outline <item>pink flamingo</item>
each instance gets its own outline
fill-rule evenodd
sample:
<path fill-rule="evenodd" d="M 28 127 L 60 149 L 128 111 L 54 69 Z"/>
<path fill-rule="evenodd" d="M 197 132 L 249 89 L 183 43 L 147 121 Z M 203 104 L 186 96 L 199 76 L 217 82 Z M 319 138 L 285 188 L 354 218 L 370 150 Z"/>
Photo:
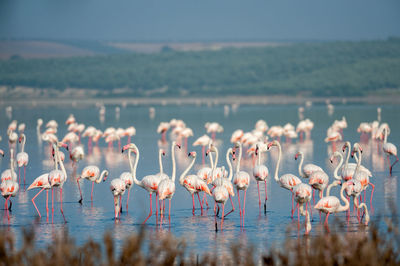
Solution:
<path fill-rule="evenodd" d="M 278 176 L 279 169 L 282 153 L 282 151 L 280 143 L 276 139 L 268 144 L 268 150 L 273 146 L 277 146 L 278 148 L 278 159 L 276 165 L 274 176 L 275 181 L 282 187 L 291 191 L 291 192 L 294 192 L 292 191 L 295 186 L 303 182 L 296 176 L 292 174 L 286 174 L 280 177 Z M 292 218 L 293 218 L 294 208 L 294 194 L 292 193 L 292 208 L 291 213 Z"/>
<path fill-rule="evenodd" d="M 341 175 L 343 180 L 347 181 L 353 178 L 354 171 L 357 165 L 356 163 L 349 163 L 349 160 L 351 152 L 351 145 L 349 141 L 346 141 L 344 145 L 343 146 L 342 151 L 345 152 L 347 148 L 348 150 L 345 164 L 341 169 Z M 370 177 L 372 177 L 372 174 L 369 169 L 368 169 L 362 165 L 360 165 L 360 171 L 365 172 Z M 355 156 L 356 161 L 358 162 L 358 158 L 359 157 Z"/>
<path fill-rule="evenodd" d="M 165 143 L 166 141 L 167 143 L 167 140 L 165 136 L 166 135 L 168 130 L 170 126 L 171 125 L 167 122 L 162 122 L 158 125 L 157 132 L 159 134 L 161 134 L 161 142 Z"/>
<path fill-rule="evenodd" d="M 17 182 L 18 181 L 15 170 L 14 169 L 14 149 L 10 149 L 10 168 L 2 172 L 1 177 L 1 182 L 3 182 L 7 180 L 11 180 L 15 182 Z M 4 157 L 4 152 L 3 155 Z"/>
<path fill-rule="evenodd" d="M 180 145 L 176 144 L 175 140 L 171 146 L 172 167 L 172 172 L 171 179 L 168 178 L 161 180 L 158 186 L 157 193 L 159 195 L 159 199 L 160 201 L 164 201 L 165 199 L 169 199 L 169 222 L 170 220 L 171 214 L 170 216 L 171 208 L 171 201 L 175 191 L 176 166 L 175 153 L 175 147 L 181 148 L 180 147 Z M 163 208 L 161 211 L 161 215 L 163 215 Z"/>
<path fill-rule="evenodd" d="M 392 175 L 392 169 L 395 164 L 399 161 L 399 159 L 397 155 L 397 148 L 394 144 L 387 142 L 388 129 L 386 126 L 383 130 L 384 134 L 384 139 L 383 150 L 387 156 L 387 160 L 388 160 L 390 166 L 389 171 L 390 169 L 390 175 Z M 396 157 L 396 161 L 391 165 L 390 158 L 391 155 Z"/>
<path fill-rule="evenodd" d="M 201 207 L 201 211 L 202 213 L 203 209 L 202 203 L 200 199 L 199 192 L 204 192 L 211 196 L 211 193 L 205 181 L 196 175 L 187 175 L 190 170 L 193 166 L 195 162 L 197 156 L 196 152 L 190 152 L 187 156 L 192 157 L 192 161 L 189 165 L 184 171 L 181 175 L 179 181 L 182 186 L 190 193 L 192 197 L 193 208 L 192 212 L 194 216 L 195 212 L 195 209 L 194 194 L 197 194 L 198 198 Z"/>
<path fill-rule="evenodd" d="M 28 191 L 35 188 L 41 188 L 41 189 L 31 200 L 35 208 L 39 215 L 40 218 L 41 216 L 41 214 L 36 205 L 34 199 L 44 190 L 46 190 L 46 208 L 47 218 L 48 216 L 48 191 L 51 187 L 49 181 L 49 173 L 45 173 L 36 178 L 32 183 L 27 189 Z"/>
<path fill-rule="evenodd" d="M 212 137 L 211 137 L 214 142 L 216 135 L 216 133 L 220 133 L 223 132 L 224 129 L 223 128 L 219 123 L 215 122 L 207 122 L 205 125 L 205 127 L 207 131 L 207 133 L 211 133 Z"/>
<path fill-rule="evenodd" d="M 15 197 L 19 189 L 19 187 L 18 183 L 12 180 L 6 180 L 2 182 L 1 181 L 0 187 L 1 195 L 6 199 L 5 204 L 5 209 L 7 213 L 8 221 L 9 219 L 9 211 L 11 211 L 12 203 L 10 199 L 11 197 Z M 8 208 L 8 201 L 10 201 L 10 205 Z"/>
<path fill-rule="evenodd" d="M 211 138 L 207 135 L 205 134 L 194 141 L 193 146 L 202 146 L 202 165 L 206 164 L 205 163 L 205 147 L 211 142 Z"/>
<path fill-rule="evenodd" d="M 364 202 L 365 200 L 365 192 L 369 184 L 372 188 L 370 202 L 371 205 L 372 203 L 373 194 L 375 186 L 370 182 L 368 173 L 364 171 L 360 171 L 360 169 L 362 158 L 362 149 L 359 143 L 355 143 L 353 147 L 352 156 L 353 158 L 355 153 L 357 152 L 359 157 L 358 160 L 357 166 L 353 175 L 353 179 L 354 179 L 358 180 L 361 184 L 363 188 L 364 192 Z"/>
<path fill-rule="evenodd" d="M 239 149 L 239 153 L 238 158 L 236 165 L 236 172 L 234 175 L 233 179 L 233 183 L 235 186 L 237 190 L 238 199 L 239 205 L 239 213 L 241 220 L 241 226 L 244 226 L 245 209 L 246 195 L 247 189 L 249 185 L 250 181 L 250 177 L 248 173 L 244 171 L 240 171 L 240 166 L 242 154 L 242 145 L 240 142 L 236 142 L 234 146 L 233 156 L 236 152 L 236 149 Z M 244 195 L 243 208 L 241 208 L 239 190 L 243 190 L 244 191 Z"/>
<path fill-rule="evenodd" d="M 136 135 L 136 131 L 135 127 L 131 126 L 127 128 L 126 127 L 124 134 L 126 136 L 128 136 L 127 144 L 131 142 L 131 138 Z"/>
<path fill-rule="evenodd" d="M 124 181 L 119 178 L 116 178 L 112 180 L 110 184 L 110 189 L 113 194 L 114 198 L 114 204 L 115 220 L 117 220 L 121 209 L 121 203 L 120 201 L 122 196 L 125 192 L 126 188 L 126 185 Z"/>
<path fill-rule="evenodd" d="M 259 198 L 259 206 L 261 209 L 261 199 L 260 195 L 259 182 L 264 182 L 265 186 L 265 194 L 264 209 L 264 213 L 266 213 L 266 203 L 268 198 L 267 193 L 267 179 L 269 174 L 269 170 L 268 169 L 265 165 L 261 164 L 261 155 L 263 151 L 261 150 L 260 149 L 259 144 L 256 144 L 255 155 L 258 157 L 257 164 L 253 169 L 253 176 L 255 179 L 257 183 L 258 194 Z"/>
<path fill-rule="evenodd" d="M 29 161 L 29 157 L 27 153 L 25 152 L 24 151 L 25 144 L 26 142 L 26 138 L 25 134 L 22 133 L 19 139 L 19 141 L 21 144 L 21 152 L 19 152 L 16 156 L 17 163 L 19 170 L 19 184 L 20 182 L 20 170 L 23 165 L 24 169 L 24 183 L 25 185 L 26 167 L 27 166 Z"/>
<path fill-rule="evenodd" d="M 81 179 L 87 179 L 92 182 L 91 197 L 91 201 L 93 201 L 93 191 L 94 183 L 95 183 L 99 184 L 101 181 L 105 182 L 109 174 L 107 170 L 103 170 L 100 175 L 100 170 L 97 166 L 91 165 L 86 167 L 85 167 L 82 171 L 81 175 L 77 178 L 77 182 L 81 198 L 80 197 L 79 203 L 82 204 L 82 200 L 83 200 L 82 194 L 79 181 Z"/>
<path fill-rule="evenodd" d="M 306 204 L 306 208 L 305 209 L 307 213 L 307 208 L 311 198 L 311 188 L 308 184 L 300 183 L 293 188 L 293 192 L 295 201 L 297 202 L 296 207 L 298 211 L 298 221 L 300 224 L 300 218 L 299 211 L 301 211 L 302 215 L 305 215 L 303 211 L 303 205 Z M 306 217 L 306 230 L 305 234 L 307 235 L 311 229 L 311 225 L 309 223 L 309 218 Z"/>

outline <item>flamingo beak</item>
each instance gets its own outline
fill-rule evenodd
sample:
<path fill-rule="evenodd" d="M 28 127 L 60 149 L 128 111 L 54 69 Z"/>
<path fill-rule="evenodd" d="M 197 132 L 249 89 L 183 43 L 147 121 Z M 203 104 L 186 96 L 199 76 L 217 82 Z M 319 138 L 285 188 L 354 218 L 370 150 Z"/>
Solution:
<path fill-rule="evenodd" d="M 181 145 L 179 144 L 175 144 L 177 145 L 179 149 L 181 149 Z"/>
<path fill-rule="evenodd" d="M 298 158 L 298 154 L 295 155 L 295 160 L 299 159 Z"/>

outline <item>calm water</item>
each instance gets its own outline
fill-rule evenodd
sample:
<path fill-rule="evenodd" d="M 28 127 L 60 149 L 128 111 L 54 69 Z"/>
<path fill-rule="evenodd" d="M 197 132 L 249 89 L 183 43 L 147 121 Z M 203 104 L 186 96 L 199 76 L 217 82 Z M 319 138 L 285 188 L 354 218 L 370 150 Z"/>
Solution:
<path fill-rule="evenodd" d="M 42 174 L 50 171 L 52 164 L 49 158 L 46 142 L 39 145 L 36 132 L 36 122 L 39 117 L 46 122 L 54 118 L 59 124 L 58 135 L 61 140 L 67 131 L 67 127 L 64 123 L 70 113 L 74 114 L 78 122 L 94 126 L 103 130 L 110 126 L 125 128 L 132 125 L 136 127 L 137 133 L 133 140 L 139 148 L 141 153 L 137 174 L 139 179 L 146 175 L 158 173 L 158 142 L 159 136 L 156 132 L 159 122 L 176 118 L 183 119 L 194 132 L 194 137 L 189 139 L 189 145 L 198 137 L 205 134 L 204 124 L 208 121 L 216 121 L 224 125 L 224 133 L 217 135 L 220 154 L 220 165 L 226 165 L 225 153 L 230 144 L 229 140 L 232 132 L 239 128 L 250 132 L 258 119 L 265 119 L 269 126 L 290 123 L 297 125 L 298 119 L 297 106 L 282 105 L 278 106 L 258 106 L 240 106 L 238 110 L 227 115 L 222 107 L 188 106 L 156 106 L 156 114 L 153 119 L 149 118 L 149 106 L 129 106 L 121 109 L 120 118 L 116 117 L 115 106 L 107 106 L 105 121 L 100 121 L 97 107 L 89 106 L 84 108 L 50 107 L 15 107 L 11 118 L 6 116 L 5 107 L 1 108 L 0 125 L 0 132 L 3 139 L 0 146 L 4 151 L 8 147 L 6 133 L 7 126 L 13 119 L 27 124 L 26 133 L 27 137 L 26 150 L 31 158 L 27 170 L 27 183 Z M 140 230 L 140 225 L 149 212 L 149 197 L 146 191 L 136 185 L 131 191 L 129 206 L 129 213 L 125 212 L 126 193 L 123 202 L 123 213 L 120 221 L 116 223 L 113 218 L 114 214 L 113 198 L 109 188 L 110 181 L 129 169 L 126 154 L 122 154 L 114 144 L 114 152 L 108 152 L 104 139 L 100 139 L 100 147 L 78 164 L 78 174 L 86 165 L 93 164 L 109 170 L 110 174 L 106 183 L 95 184 L 93 204 L 90 200 L 91 183 L 86 180 L 80 183 L 84 196 L 83 206 L 78 203 L 79 193 L 69 159 L 65 159 L 68 177 L 63 189 L 64 211 L 68 223 L 64 224 L 57 202 L 52 223 L 46 221 L 45 198 L 44 192 L 36 198 L 36 203 L 43 216 L 39 221 L 31 199 L 39 190 L 24 191 L 23 186 L 13 202 L 13 209 L 9 223 L 5 217 L 4 207 L 1 207 L 2 217 L 1 228 L 15 232 L 19 243 L 21 238 L 21 228 L 33 225 L 36 231 L 38 244 L 44 246 L 51 242 L 53 234 L 66 229 L 79 245 L 89 238 L 102 241 L 104 231 L 110 231 L 113 235 L 117 246 L 121 245 L 128 234 Z M 201 215 L 198 208 L 194 217 L 191 212 L 192 204 L 190 194 L 177 182 L 177 190 L 172 202 L 171 224 L 165 223 L 161 228 L 156 225 L 156 217 L 152 216 L 147 223 L 150 234 L 155 237 L 169 231 L 180 237 L 185 237 L 190 250 L 196 253 L 215 250 L 220 253 L 227 249 L 231 244 L 240 240 L 254 245 L 260 250 L 284 239 L 286 235 L 286 229 L 290 227 L 296 229 L 288 234 L 291 238 L 304 234 L 303 217 L 301 228 L 297 231 L 297 220 L 290 218 L 291 199 L 290 192 L 279 187 L 272 177 L 277 157 L 275 150 L 267 154 L 265 163 L 269 169 L 267 215 L 259 211 L 256 181 L 252 180 L 247 194 L 245 227 L 241 230 L 238 209 L 226 218 L 223 231 L 215 232 L 214 218 L 212 207 Z M 360 140 L 356 129 L 361 122 L 376 120 L 376 105 L 337 105 L 333 114 L 329 115 L 324 105 L 315 105 L 305 110 L 305 117 L 313 120 L 315 124 L 311 141 L 283 146 L 284 155 L 279 174 L 290 173 L 298 174 L 294 155 L 299 149 L 306 153 L 305 162 L 312 162 L 323 167 L 332 178 L 333 167 L 329 161 L 330 147 L 323 141 L 327 129 L 334 120 L 346 116 L 349 126 L 344 131 L 344 139 L 353 142 Z M 377 153 L 377 143 L 364 143 L 363 164 L 373 172 L 372 182 L 376 185 L 373 203 L 372 220 L 379 215 L 386 215 L 390 213 L 390 202 L 396 202 L 397 209 L 400 205 L 398 193 L 399 187 L 398 179 L 400 163 L 395 169 L 392 177 L 388 175 L 387 163 L 381 152 Z M 388 122 L 391 128 L 390 142 L 400 145 L 399 106 L 382 106 L 382 122 Z M 353 232 L 363 232 L 369 228 L 358 226 L 356 218 L 352 216 L 349 225 L 338 230 Z M 313 212 L 312 235 L 324 233 L 317 213 Z M 188 163 L 187 156 L 182 152 L 177 155 L 178 164 L 177 179 Z M 167 173 L 171 174 L 171 163 L 169 153 L 164 160 L 164 168 Z M 7 152 L 1 163 L 1 170 L 8 168 L 9 157 Z M 251 174 L 250 161 L 244 161 L 243 168 Z M 201 148 L 189 146 L 189 150 L 195 150 L 201 155 Z M 345 221 L 344 214 L 336 214 L 338 220 Z M 199 169 L 201 162 L 200 155 L 194 168 Z M 230 202 L 226 203 L 226 211 L 231 210 Z M 236 209 L 238 206 L 236 195 L 233 199 Z M 338 195 L 339 189 L 334 189 L 333 194 Z M 333 214 L 330 218 L 330 224 L 335 220 Z M 369 203 L 370 189 L 369 187 L 367 195 Z M 128 140 L 122 139 L 123 145 Z M 87 139 L 82 140 L 86 145 Z"/>

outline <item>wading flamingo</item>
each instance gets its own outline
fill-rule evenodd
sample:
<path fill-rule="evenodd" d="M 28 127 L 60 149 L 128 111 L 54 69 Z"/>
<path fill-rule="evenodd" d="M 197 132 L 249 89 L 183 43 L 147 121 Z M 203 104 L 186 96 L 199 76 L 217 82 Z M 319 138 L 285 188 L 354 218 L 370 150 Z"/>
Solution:
<path fill-rule="evenodd" d="M 279 176 L 279 168 L 281 160 L 282 152 L 281 146 L 279 142 L 280 141 L 274 140 L 268 144 L 268 151 L 272 146 L 276 146 L 278 149 L 278 159 L 276 165 L 274 176 L 275 181 L 282 187 L 291 191 L 291 192 L 294 192 L 292 191 L 295 186 L 303 182 L 296 176 L 292 174 L 286 174 L 280 177 Z M 294 208 L 294 194 L 292 193 L 292 203 L 291 217 L 293 218 Z"/>
<path fill-rule="evenodd" d="M 323 169 L 315 164 L 309 163 L 303 166 L 304 159 L 304 155 L 303 152 L 299 151 L 295 156 L 295 160 L 297 160 L 300 156 L 300 161 L 298 167 L 298 169 L 300 177 L 305 178 L 309 178 L 312 173 L 316 171 L 323 171 Z"/>
<path fill-rule="evenodd" d="M 209 145 L 209 144 L 212 140 L 211 139 L 208 135 L 204 134 L 204 135 L 195 140 L 195 143 L 194 141 L 193 146 L 202 146 L 202 165 L 206 164 L 205 163 L 205 147 Z"/>
<path fill-rule="evenodd" d="M 1 181 L 0 187 L 1 195 L 6 199 L 5 204 L 5 209 L 7 213 L 8 221 L 9 219 L 9 211 L 11 211 L 12 203 L 10 198 L 13 197 L 15 197 L 19 189 L 19 187 L 18 183 L 12 180 L 6 180 L 2 182 Z M 10 201 L 10 205 L 8 208 L 8 201 Z"/>
<path fill-rule="evenodd" d="M 356 169 L 353 175 L 353 179 L 354 179 L 358 180 L 361 184 L 363 188 L 364 192 L 364 202 L 365 200 L 365 192 L 369 184 L 372 188 L 370 202 L 371 205 L 372 203 L 373 194 L 375 186 L 370 182 L 368 173 L 365 171 L 360 171 L 361 164 L 362 158 L 362 149 L 359 143 L 355 143 L 353 147 L 352 156 L 352 158 L 357 151 L 358 155 L 358 161 Z"/>
<path fill-rule="evenodd" d="M 99 184 L 101 181 L 105 182 L 109 174 L 107 170 L 103 170 L 100 175 L 100 170 L 97 166 L 91 165 L 86 167 L 85 167 L 82 171 L 81 175 L 77 178 L 77 182 L 80 194 L 80 198 L 79 203 L 82 204 L 83 199 L 79 181 L 81 179 L 87 179 L 92 182 L 91 197 L 91 201 L 93 201 L 93 191 L 94 183 L 95 183 Z"/>
<path fill-rule="evenodd" d="M 349 163 L 349 160 L 351 152 L 351 143 L 348 141 L 346 141 L 342 148 L 342 151 L 345 152 L 347 148 L 348 149 L 347 152 L 345 164 L 342 166 L 341 171 L 341 175 L 343 180 L 347 181 L 353 178 L 354 171 L 357 165 L 356 163 Z M 369 169 L 361 165 L 360 166 L 360 171 L 362 172 L 366 172 L 366 174 L 370 177 L 372 177 L 372 174 Z M 355 157 L 356 161 L 358 161 L 358 157 Z"/>
<path fill-rule="evenodd" d="M 158 127 L 157 129 L 157 133 L 161 134 L 161 142 L 164 143 L 166 142 L 166 133 L 170 127 L 170 123 L 168 122 L 161 122 Z"/>
<path fill-rule="evenodd" d="M 16 173 L 14 169 L 14 164 L 15 166 L 14 159 L 14 149 L 11 149 L 10 152 L 10 168 L 3 171 L 1 175 L 1 182 L 3 182 L 7 180 L 12 180 L 15 182 L 17 182 L 18 181 Z"/>
<path fill-rule="evenodd" d="M 36 210 L 39 215 L 40 218 L 41 216 L 41 214 L 34 201 L 37 196 L 44 190 L 46 190 L 46 208 L 47 218 L 48 216 L 48 191 L 51 187 L 49 181 L 49 173 L 45 173 L 36 178 L 32 183 L 27 189 L 28 191 L 35 188 L 41 188 L 41 189 L 31 200 Z"/>
<path fill-rule="evenodd" d="M 293 188 L 293 190 L 294 198 L 297 203 L 296 204 L 296 208 L 298 212 L 298 221 L 300 224 L 300 211 L 303 207 L 304 204 L 306 204 L 306 211 L 307 209 L 309 201 L 310 203 L 311 197 L 311 193 L 312 189 L 310 185 L 302 183 L 301 183 L 297 185 Z"/>
<path fill-rule="evenodd" d="M 265 194 L 264 209 L 264 213 L 266 213 L 266 203 L 268 198 L 267 195 L 267 178 L 269 174 L 269 170 L 268 169 L 265 165 L 261 164 L 261 157 L 263 150 L 260 149 L 259 144 L 256 144 L 255 155 L 258 157 L 257 164 L 253 169 L 253 176 L 255 179 L 257 183 L 258 194 L 259 198 L 259 208 L 261 208 L 261 199 L 260 195 L 259 182 L 264 182 L 265 186 Z"/>
<path fill-rule="evenodd" d="M 121 207 L 121 203 L 120 200 L 125 191 L 126 187 L 125 182 L 119 178 L 116 178 L 112 180 L 110 184 L 110 189 L 114 197 L 114 206 L 115 220 L 117 220 L 120 212 Z"/>
<path fill-rule="evenodd" d="M 175 148 L 175 147 L 182 148 L 174 141 L 171 146 L 172 168 L 172 170 L 171 179 L 168 178 L 161 181 L 158 186 L 157 192 L 159 196 L 159 200 L 163 202 L 163 206 L 164 205 L 164 201 L 165 199 L 169 199 L 169 220 L 170 222 L 171 201 L 173 196 L 175 192 L 175 187 L 176 169 Z M 161 218 L 163 215 L 163 208 L 161 208 Z"/>
<path fill-rule="evenodd" d="M 387 156 L 387 159 L 389 163 L 390 169 L 389 167 L 390 173 L 391 176 L 393 167 L 399 160 L 398 156 L 397 155 L 397 148 L 394 144 L 387 142 L 388 129 L 386 126 L 383 130 L 384 134 L 384 137 L 383 150 Z M 391 155 L 396 157 L 396 161 L 391 165 L 390 158 Z"/>
<path fill-rule="evenodd" d="M 333 196 L 330 196 L 324 197 L 318 201 L 314 208 L 322 212 L 326 213 L 326 218 L 324 223 L 327 227 L 328 223 L 328 218 L 331 213 L 335 213 L 345 211 L 349 208 L 349 201 L 345 198 L 343 194 L 344 190 L 347 186 L 347 185 L 348 184 L 344 183 L 341 188 L 340 195 L 341 199 L 344 201 L 345 205 L 340 205 L 340 201 L 337 197 Z"/>
<path fill-rule="evenodd" d="M 29 157 L 27 153 L 24 150 L 25 145 L 26 141 L 26 137 L 25 134 L 22 133 L 19 139 L 19 141 L 21 144 L 21 151 L 16 155 L 16 159 L 19 170 L 19 175 L 18 173 L 19 179 L 19 184 L 20 182 L 20 170 L 23 165 L 24 168 L 24 183 L 22 184 L 25 184 L 26 169 L 26 165 L 27 167 L 29 161 Z"/>
<path fill-rule="evenodd" d="M 204 192 L 211 196 L 211 193 L 205 181 L 196 175 L 187 175 L 190 170 L 193 166 L 195 162 L 197 156 L 196 152 L 190 152 L 187 156 L 192 157 L 192 161 L 189 165 L 184 171 L 181 175 L 179 181 L 182 186 L 191 194 L 192 198 L 193 207 L 192 212 L 193 216 L 195 213 L 195 207 L 194 194 L 197 194 L 201 209 L 201 213 L 203 212 L 203 208 L 202 203 L 200 199 L 199 192 Z"/>
<path fill-rule="evenodd" d="M 244 226 L 245 209 L 246 195 L 247 189 L 250 183 L 250 176 L 247 172 L 243 171 L 240 170 L 240 166 L 242 154 L 242 144 L 239 142 L 235 142 L 233 153 L 233 154 L 236 158 L 236 149 L 239 149 L 238 159 L 236 163 L 236 171 L 233 178 L 233 183 L 235 186 L 237 190 L 238 199 L 239 205 L 239 213 L 241 220 L 241 226 Z M 242 207 L 241 209 L 239 189 L 244 191 L 244 195 L 243 208 Z"/>

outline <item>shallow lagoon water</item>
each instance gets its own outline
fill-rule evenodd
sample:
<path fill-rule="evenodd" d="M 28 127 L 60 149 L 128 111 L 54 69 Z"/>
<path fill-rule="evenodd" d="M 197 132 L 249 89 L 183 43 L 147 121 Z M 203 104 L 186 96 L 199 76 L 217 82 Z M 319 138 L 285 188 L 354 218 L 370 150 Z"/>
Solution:
<path fill-rule="evenodd" d="M 15 106 L 11 118 L 6 115 L 3 105 L 0 118 L 0 133 L 3 139 L 0 146 L 4 151 L 8 147 L 6 133 L 7 125 L 14 119 L 27 125 L 26 133 L 27 137 L 26 150 L 30 157 L 26 178 L 28 185 L 38 176 L 51 170 L 52 164 L 49 158 L 48 145 L 44 142 L 39 144 L 36 132 L 36 120 L 41 117 L 45 123 L 54 118 L 59 124 L 57 135 L 61 138 L 67 133 L 67 127 L 64 123 L 70 113 L 74 114 L 77 122 L 92 125 L 102 130 L 110 126 L 125 128 L 134 125 L 138 133 L 131 139 L 140 148 L 140 159 L 137 172 L 138 180 L 146 175 L 158 173 L 158 141 L 160 136 L 155 132 L 160 121 L 169 121 L 173 118 L 183 119 L 188 127 L 193 128 L 194 136 L 190 138 L 188 151 L 195 150 L 199 154 L 194 169 L 199 169 L 201 162 L 201 148 L 191 146 L 195 139 L 205 134 L 204 124 L 209 121 L 217 121 L 223 125 L 224 132 L 216 135 L 220 156 L 219 165 L 226 165 L 225 152 L 232 145 L 229 141 L 232 132 L 240 128 L 246 131 L 252 130 L 256 121 L 262 119 L 266 120 L 269 126 L 290 123 L 297 125 L 299 119 L 297 110 L 299 106 L 289 105 L 242 105 L 234 112 L 224 113 L 223 106 L 154 106 L 156 111 L 154 119 L 149 117 L 149 106 L 139 106 L 120 107 L 120 117 L 116 117 L 115 106 L 106 106 L 106 115 L 104 121 L 100 119 L 98 109 L 93 106 L 58 107 L 24 106 Z M 51 242 L 54 233 L 59 233 L 66 229 L 79 245 L 90 238 L 101 242 L 105 231 L 111 231 L 117 247 L 121 246 L 127 235 L 140 230 L 142 222 L 149 212 L 149 197 L 146 191 L 136 186 L 132 187 L 128 213 L 125 209 L 126 193 L 123 200 L 123 211 L 120 221 L 114 222 L 113 198 L 109 188 L 110 181 L 129 169 L 126 153 L 122 154 L 115 143 L 111 152 L 102 138 L 99 147 L 78 164 L 76 173 L 74 173 L 70 161 L 66 159 L 68 177 L 63 190 L 64 213 L 68 222 L 64 224 L 57 200 L 53 221 L 50 213 L 49 222 L 46 221 L 45 191 L 35 199 L 42 216 L 39 220 L 31 199 L 39 190 L 24 191 L 23 184 L 17 197 L 13 199 L 13 208 L 9 222 L 5 216 L 4 207 L 1 207 L 2 217 L 1 228 L 15 232 L 17 243 L 21 243 L 22 229 L 34 225 L 38 246 L 45 246 Z M 279 187 L 273 178 L 277 153 L 274 147 L 271 152 L 264 155 L 264 162 L 269 168 L 267 215 L 259 208 L 256 182 L 253 178 L 247 193 L 245 227 L 240 227 L 237 197 L 232 198 L 237 210 L 226 218 L 223 231 L 215 232 L 212 197 L 207 197 L 211 207 L 201 215 L 200 208 L 196 208 L 196 216 L 192 215 L 192 202 L 190 194 L 176 182 L 177 190 L 172 200 L 171 223 L 165 222 L 160 228 L 154 214 L 147 223 L 147 228 L 151 237 L 156 237 L 171 231 L 176 237 L 184 237 L 190 251 L 194 253 L 213 252 L 225 252 L 232 243 L 240 241 L 251 244 L 260 250 L 283 241 L 287 234 L 293 238 L 304 234 L 303 216 L 299 230 L 296 217 L 292 220 L 290 216 L 291 201 L 290 192 Z M 328 159 L 332 148 L 324 142 L 327 129 L 335 119 L 340 119 L 345 115 L 349 126 L 344 131 L 344 139 L 353 142 L 361 140 L 356 130 L 360 122 L 371 122 L 377 118 L 375 105 L 356 105 L 349 104 L 335 106 L 334 114 L 328 114 L 326 105 L 316 105 L 305 109 L 304 116 L 311 119 L 315 124 L 312 134 L 312 140 L 301 143 L 298 140 L 292 144 L 283 143 L 283 158 L 279 174 L 290 173 L 298 175 L 297 166 L 294 156 L 299 149 L 305 153 L 305 162 L 312 162 L 324 168 L 330 176 L 331 180 L 334 167 Z M 398 178 L 400 164 L 395 166 L 393 176 L 389 176 L 388 165 L 376 142 L 363 143 L 363 164 L 373 172 L 372 182 L 375 186 L 371 216 L 372 221 L 379 215 L 391 215 L 391 202 L 395 203 L 399 214 Z M 94 185 L 94 201 L 90 202 L 91 183 L 86 180 L 80 181 L 84 199 L 83 205 L 78 204 L 79 192 L 76 182 L 76 176 L 86 165 L 94 164 L 109 170 L 110 174 L 106 182 Z M 388 122 L 391 128 L 390 142 L 400 146 L 399 106 L 382 106 L 382 122 Z M 359 226 L 356 218 L 352 216 L 349 224 L 336 230 L 353 233 L 367 231 L 369 227 Z M 188 164 L 187 153 L 183 150 L 177 153 L 177 179 Z M 317 213 L 313 212 L 312 235 L 325 233 Z M 167 155 L 164 159 L 164 169 L 166 173 L 171 174 L 170 149 L 167 145 Z M 344 213 L 329 217 L 331 225 L 337 219 L 345 223 Z M 9 157 L 7 152 L 1 163 L 1 170 L 8 168 Z M 244 160 L 242 167 L 251 174 L 251 160 Z M 226 212 L 232 208 L 229 200 L 226 205 Z M 332 194 L 339 195 L 339 189 L 335 188 Z M 368 203 L 371 189 L 369 187 L 367 195 Z M 264 185 L 259 184 L 263 195 Z M 156 203 L 153 196 L 153 211 Z M 83 139 L 83 144 L 87 144 L 87 139 Z M 128 142 L 124 137 L 122 144 Z M 294 229 L 287 233 L 288 228 Z"/>

